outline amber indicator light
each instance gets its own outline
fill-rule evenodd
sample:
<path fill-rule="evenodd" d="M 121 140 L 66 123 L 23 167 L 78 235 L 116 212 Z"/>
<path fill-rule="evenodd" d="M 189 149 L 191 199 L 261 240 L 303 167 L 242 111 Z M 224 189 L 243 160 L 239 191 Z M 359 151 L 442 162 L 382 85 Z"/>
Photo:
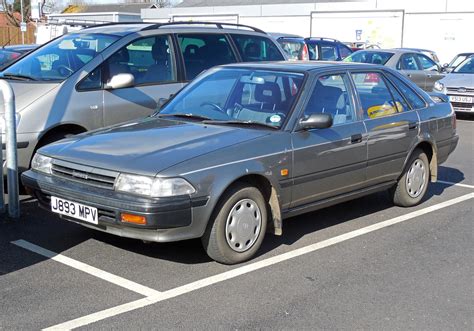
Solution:
<path fill-rule="evenodd" d="M 146 225 L 146 217 L 144 216 L 122 213 L 121 216 L 121 221 L 124 222 L 136 224 Z"/>

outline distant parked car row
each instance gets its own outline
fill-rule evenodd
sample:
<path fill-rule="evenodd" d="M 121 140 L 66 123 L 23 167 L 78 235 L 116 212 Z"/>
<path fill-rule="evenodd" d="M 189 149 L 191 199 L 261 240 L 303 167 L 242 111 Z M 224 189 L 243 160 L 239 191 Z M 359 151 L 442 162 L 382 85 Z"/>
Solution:
<path fill-rule="evenodd" d="M 15 45 L 3 46 L 0 50 L 0 71 L 11 63 L 18 59 L 18 58 L 31 51 L 37 48 L 39 45 L 34 44 L 31 44 L 27 45 Z"/>

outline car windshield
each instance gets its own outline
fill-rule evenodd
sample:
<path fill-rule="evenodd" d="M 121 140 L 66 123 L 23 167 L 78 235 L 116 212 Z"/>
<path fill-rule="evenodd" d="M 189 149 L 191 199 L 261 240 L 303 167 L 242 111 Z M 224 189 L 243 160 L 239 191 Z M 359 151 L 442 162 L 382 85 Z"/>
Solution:
<path fill-rule="evenodd" d="M 189 85 L 154 116 L 178 117 L 191 120 L 208 120 L 217 124 L 250 125 L 266 126 L 276 128 L 280 128 L 289 114 L 303 83 L 304 75 L 299 73 L 246 69 L 224 68 L 217 68 L 210 71 Z"/>
<path fill-rule="evenodd" d="M 461 63 L 467 58 L 470 56 L 468 55 L 457 55 L 448 65 L 448 67 L 456 67 Z"/>
<path fill-rule="evenodd" d="M 454 69 L 454 73 L 473 74 L 474 72 L 474 56 L 471 56 Z"/>
<path fill-rule="evenodd" d="M 283 49 L 287 54 L 289 59 L 293 60 L 297 60 L 300 59 L 300 55 L 303 50 L 305 43 L 303 40 L 300 41 L 296 39 L 288 39 L 282 38 L 278 40 L 278 41 Z"/>
<path fill-rule="evenodd" d="M 362 51 L 358 51 L 350 55 L 343 60 L 345 62 L 354 62 L 367 63 L 385 65 L 389 59 L 393 56 L 393 53 L 385 52 L 374 52 Z"/>
<path fill-rule="evenodd" d="M 60 81 L 65 79 L 81 68 L 114 42 L 120 37 L 113 35 L 83 33 L 75 33 L 66 35 L 53 41 L 24 57 L 6 69 L 3 73 L 4 78 L 13 78 L 18 77 L 40 81 Z"/>

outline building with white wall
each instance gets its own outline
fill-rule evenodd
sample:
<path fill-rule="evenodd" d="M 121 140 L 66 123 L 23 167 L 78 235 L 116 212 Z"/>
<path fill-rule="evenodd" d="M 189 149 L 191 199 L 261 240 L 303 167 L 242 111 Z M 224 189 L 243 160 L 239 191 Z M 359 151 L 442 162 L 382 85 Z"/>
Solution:
<path fill-rule="evenodd" d="M 141 10 L 142 19 L 148 22 L 191 21 L 214 21 L 245 24 L 254 26 L 269 32 L 280 32 L 293 33 L 305 36 L 317 36 L 330 37 L 345 41 L 364 41 L 379 44 L 383 47 L 411 47 L 432 49 L 437 52 L 442 62 L 447 62 L 458 52 L 474 51 L 474 39 L 471 34 L 474 17 L 474 0 L 311 0 L 185 0 L 175 8 L 146 8 Z"/>

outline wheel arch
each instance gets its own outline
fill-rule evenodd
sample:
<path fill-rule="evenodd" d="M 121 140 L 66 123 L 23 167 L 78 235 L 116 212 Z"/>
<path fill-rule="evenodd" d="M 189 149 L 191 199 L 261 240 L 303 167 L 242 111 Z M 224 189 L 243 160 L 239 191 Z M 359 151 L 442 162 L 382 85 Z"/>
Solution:
<path fill-rule="evenodd" d="M 62 123 L 55 126 L 49 128 L 43 132 L 40 136 L 36 145 L 36 149 L 42 146 L 42 142 L 43 143 L 50 137 L 60 133 L 69 133 L 74 135 L 77 134 L 82 133 L 87 131 L 88 130 L 84 127 L 78 124 L 72 123 Z"/>
<path fill-rule="evenodd" d="M 264 175 L 256 173 L 249 173 L 236 178 L 228 184 L 220 194 L 216 204 L 213 208 L 216 208 L 219 202 L 225 194 L 227 192 L 233 187 L 238 184 L 245 184 L 256 187 L 262 194 L 269 207 L 269 216 L 267 227 L 267 232 L 270 232 L 276 235 L 282 235 L 282 219 L 281 208 L 278 191 L 274 184 Z"/>
<path fill-rule="evenodd" d="M 413 152 L 417 149 L 421 149 L 427 156 L 429 161 L 430 175 L 430 182 L 437 182 L 438 172 L 438 158 L 436 145 L 432 138 L 428 136 L 423 138 L 425 139 L 420 139 L 413 147 L 408 154 L 404 164 L 404 169 L 407 165 L 407 163 Z"/>

